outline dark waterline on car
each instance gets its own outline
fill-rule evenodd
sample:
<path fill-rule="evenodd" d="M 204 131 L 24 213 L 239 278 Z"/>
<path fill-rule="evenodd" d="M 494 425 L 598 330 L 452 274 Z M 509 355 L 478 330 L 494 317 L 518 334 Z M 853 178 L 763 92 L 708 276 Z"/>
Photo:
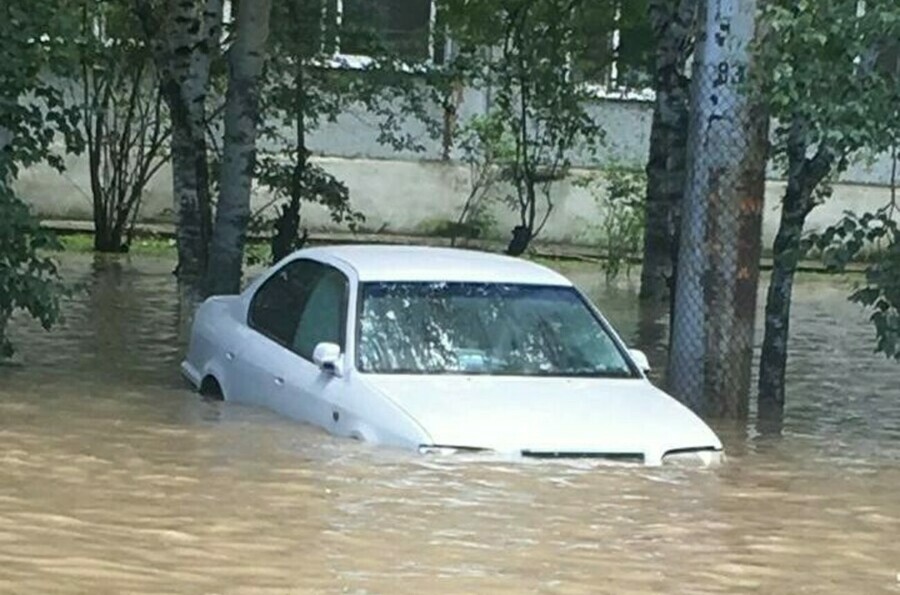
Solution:
<path fill-rule="evenodd" d="M 481 460 L 478 455 L 424 458 L 339 439 L 261 410 L 204 400 L 186 388 L 179 374 L 189 308 L 179 303 L 169 261 L 144 258 L 108 259 L 66 255 L 62 265 L 70 280 L 86 286 L 66 307 L 66 324 L 48 334 L 20 318 L 11 329 L 23 364 L 0 366 L 0 592 L 379 593 L 623 593 L 857 593 L 900 592 L 900 497 L 900 366 L 876 355 L 867 313 L 845 300 L 853 281 L 801 275 L 795 291 L 787 415 L 782 439 L 760 437 L 751 427 L 712 421 L 725 442 L 729 460 L 718 469 L 654 468 L 580 460 Z M 599 272 L 582 265 L 563 269 L 596 303 L 629 345 L 645 349 L 657 375 L 665 365 L 665 316 L 639 317 L 635 288 L 624 282 L 608 288 Z"/>

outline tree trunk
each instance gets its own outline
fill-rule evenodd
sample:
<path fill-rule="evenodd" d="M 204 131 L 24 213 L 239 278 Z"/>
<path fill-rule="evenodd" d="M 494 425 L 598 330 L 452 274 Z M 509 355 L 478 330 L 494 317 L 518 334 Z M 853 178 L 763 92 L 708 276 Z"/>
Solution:
<path fill-rule="evenodd" d="M 122 251 L 121 246 L 121 241 L 116 240 L 112 231 L 109 227 L 98 221 L 97 213 L 95 213 L 94 220 L 94 240 L 93 244 L 95 252 L 106 253 L 117 253 Z"/>
<path fill-rule="evenodd" d="M 178 254 L 177 276 L 185 282 L 195 282 L 203 277 L 208 259 L 208 241 L 211 234 L 211 208 L 209 202 L 208 173 L 207 155 L 205 141 L 198 138 L 196 129 L 185 121 L 194 118 L 173 118 L 173 125 L 171 145 L 174 202 L 176 217 L 176 242 Z"/>
<path fill-rule="evenodd" d="M 3 154 L 7 147 L 12 141 L 12 134 L 7 128 L 0 126 L 0 160 L 4 159 L 3 158 Z"/>
<path fill-rule="evenodd" d="M 108 217 L 107 202 L 102 179 L 102 144 L 107 136 L 106 124 L 106 112 L 109 108 L 109 95 L 108 91 L 101 93 L 94 87 L 95 95 L 88 110 L 88 89 L 93 85 L 87 74 L 87 66 L 85 65 L 81 82 L 85 93 L 85 112 L 82 116 L 86 139 L 86 145 L 89 162 L 89 175 L 92 203 L 92 210 L 94 230 L 94 250 L 98 252 L 114 252 L 109 235 L 110 223 Z"/>
<path fill-rule="evenodd" d="M 10 130 L 0 125 L 0 204 L 5 199 L 4 195 L 9 193 L 9 186 L 11 175 L 11 166 L 7 151 L 13 140 L 13 135 Z M 11 309 L 0 307 L 0 360 L 7 358 L 13 355 L 13 348 L 7 337 L 6 331 L 9 319 L 11 316 Z M 7 288 L 0 284 L 0 290 L 4 290 Z M 0 96 L 0 101 L 6 100 L 6 97 Z"/>
<path fill-rule="evenodd" d="M 231 294 L 239 292 L 242 273 L 242 263 L 250 212 L 251 189 L 255 164 L 257 125 L 259 118 L 259 86 L 265 55 L 265 47 L 268 36 L 271 0 L 243 0 L 238 6 L 235 41 L 228 53 L 229 83 L 226 99 L 224 145 L 220 181 L 220 195 L 216 214 L 207 279 L 207 289 L 209 294 Z"/>
<path fill-rule="evenodd" d="M 289 255 L 298 244 L 301 205 L 307 173 L 308 153 L 306 146 L 306 106 L 305 102 L 306 92 L 304 73 L 304 63 L 302 57 L 295 55 L 294 90 L 295 148 L 295 162 L 292 174 L 290 195 L 288 204 L 284 205 L 275 222 L 275 228 L 271 243 L 272 261 L 276 262 Z"/>
<path fill-rule="evenodd" d="M 524 200 L 520 198 L 521 207 L 520 212 L 522 224 L 515 227 L 512 231 L 512 237 L 506 249 L 506 254 L 512 256 L 520 256 L 526 251 L 535 235 L 536 207 L 537 195 L 535 184 L 526 156 L 523 179 L 517 182 L 520 195 L 524 194 Z M 523 131 L 523 139 L 526 137 Z"/>
<path fill-rule="evenodd" d="M 655 99 L 650 142 L 650 151 L 647 166 L 647 190 L 645 208 L 645 228 L 640 295 L 641 299 L 665 303 L 669 302 L 674 298 L 675 265 L 677 261 L 680 210 L 685 184 L 690 84 L 686 69 L 693 45 L 697 0 L 682 0 L 676 3 L 664 0 L 653 0 L 650 5 L 650 18 L 656 40 L 655 63 Z"/>
<path fill-rule="evenodd" d="M 164 16 L 157 14 L 150 0 L 135 0 L 135 6 L 148 40 L 154 47 L 154 53 L 161 80 L 161 90 L 169 108 L 172 125 L 171 151 L 174 207 L 176 219 L 176 241 L 178 252 L 177 276 L 185 283 L 199 283 L 205 274 L 212 224 L 206 139 L 206 100 L 212 55 L 219 42 L 219 32 L 222 20 L 222 0 L 167 0 Z"/>
<path fill-rule="evenodd" d="M 0 193 L 8 191 L 8 187 L 11 183 L 14 175 L 15 167 L 12 161 L 12 144 L 14 140 L 14 136 L 11 130 L 1 125 L 0 126 Z M 16 100 L 5 97 L 0 91 L 0 105 L 7 101 L 11 102 Z"/>
<path fill-rule="evenodd" d="M 780 433 L 783 418 L 785 399 L 785 382 L 793 281 L 801 256 L 801 241 L 806 218 L 815 206 L 813 195 L 814 191 L 831 170 L 834 158 L 826 147 L 821 146 L 813 158 L 806 158 L 808 146 L 806 129 L 801 121 L 795 120 L 792 125 L 788 146 L 788 183 L 782 203 L 782 213 L 773 248 L 773 269 L 767 295 L 765 314 L 765 331 L 760 363 L 758 406 L 758 429 L 764 433 Z"/>
<path fill-rule="evenodd" d="M 766 431 L 779 431 L 784 407 L 784 385 L 786 366 L 792 290 L 804 225 L 808 210 L 802 206 L 804 201 L 797 189 L 789 187 L 783 200 L 783 211 L 774 244 L 772 273 L 767 295 L 765 314 L 765 332 L 760 365 L 758 418 L 772 425 Z"/>
<path fill-rule="evenodd" d="M 780 433 L 783 421 L 791 301 L 794 275 L 801 256 L 800 245 L 805 219 L 815 206 L 814 193 L 821 183 L 846 157 L 846 146 L 820 142 L 813 157 L 806 157 L 810 146 L 808 121 L 796 115 L 792 120 L 787 143 L 788 171 L 788 184 L 782 206 L 782 216 L 773 251 L 774 266 L 766 303 L 765 330 L 760 366 L 758 405 L 758 430 L 763 433 Z M 876 66 L 883 39 L 879 40 L 862 54 L 857 66 L 857 74 L 862 81 Z"/>
<path fill-rule="evenodd" d="M 531 232 L 527 226 L 523 225 L 518 225 L 512 231 L 512 237 L 506 249 L 506 254 L 512 256 L 519 256 L 525 252 L 531 242 L 532 236 Z"/>

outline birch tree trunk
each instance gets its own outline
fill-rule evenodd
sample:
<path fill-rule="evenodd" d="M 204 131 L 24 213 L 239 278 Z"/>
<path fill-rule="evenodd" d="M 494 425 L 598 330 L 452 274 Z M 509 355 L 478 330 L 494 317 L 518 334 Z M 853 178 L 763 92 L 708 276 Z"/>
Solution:
<path fill-rule="evenodd" d="M 223 6 L 222 0 L 166 0 L 165 15 L 158 15 L 149 0 L 135 0 L 135 6 L 149 40 L 154 45 L 154 53 L 161 79 L 161 89 L 169 108 L 172 125 L 171 150 L 174 209 L 176 216 L 176 238 L 178 253 L 177 277 L 182 281 L 197 284 L 203 279 L 207 265 L 209 244 L 212 228 L 206 136 L 207 115 L 206 102 L 212 58 L 219 41 Z"/>
<path fill-rule="evenodd" d="M 228 52 L 229 82 L 226 99 L 223 159 L 220 177 L 220 191 L 207 274 L 207 291 L 211 294 L 236 294 L 240 288 L 243 255 L 250 212 L 251 187 L 254 173 L 259 103 L 259 88 L 269 30 L 271 0 L 241 0 L 238 9 L 235 41 Z"/>
<path fill-rule="evenodd" d="M 698 0 L 682 0 L 678 2 L 655 0 L 650 2 L 650 19 L 655 38 L 655 90 L 656 94 L 651 131 L 650 150 L 647 168 L 647 191 L 645 207 L 645 229 L 641 277 L 640 298 L 661 303 L 671 302 L 674 297 L 675 268 L 677 260 L 680 211 L 685 185 L 690 85 L 686 70 L 694 44 L 695 28 Z"/>

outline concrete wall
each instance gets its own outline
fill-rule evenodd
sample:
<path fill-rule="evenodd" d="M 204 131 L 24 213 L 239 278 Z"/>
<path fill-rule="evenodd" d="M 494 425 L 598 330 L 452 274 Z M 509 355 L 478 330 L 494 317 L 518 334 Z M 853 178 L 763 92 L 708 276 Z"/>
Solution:
<path fill-rule="evenodd" d="M 351 108 L 334 123 L 326 122 L 309 136 L 309 148 L 316 154 L 333 157 L 403 160 L 415 160 L 436 161 L 442 159 L 443 151 L 439 140 L 429 138 L 425 126 L 410 117 L 405 123 L 405 132 L 420 140 L 425 147 L 423 152 L 403 151 L 397 152 L 389 146 L 378 143 L 378 126 L 376 117 L 360 108 Z M 571 157 L 575 167 L 592 168 L 613 162 L 642 167 L 646 161 L 649 150 L 652 103 L 646 100 L 618 99 L 611 96 L 598 99 L 589 110 L 592 116 L 606 131 L 604 142 L 596 155 L 591 155 L 580 149 L 574 150 Z M 888 154 L 872 159 L 861 159 L 852 163 L 840 180 L 849 184 L 886 185 L 890 184 L 892 163 Z M 485 93 L 475 89 L 466 89 L 456 113 L 464 120 L 474 115 L 483 114 L 488 108 L 489 100 Z M 780 174 L 773 165 L 769 173 L 770 178 L 777 179 Z M 451 150 L 451 159 L 458 159 L 460 154 Z M 436 109 L 432 116 L 439 119 L 440 115 Z"/>
<path fill-rule="evenodd" d="M 423 124 L 408 118 L 405 131 L 422 141 L 424 152 L 399 152 L 379 143 L 377 118 L 360 109 L 350 109 L 333 123 L 325 123 L 310 136 L 310 148 L 319 156 L 315 159 L 350 187 L 353 207 L 367 216 L 366 229 L 407 233 L 426 232 L 439 222 L 455 220 L 470 188 L 468 169 L 455 161 L 440 160 L 444 150 L 439 140 L 430 139 Z M 604 164 L 619 163 L 642 167 L 648 151 L 652 106 L 649 102 L 603 99 L 592 107 L 594 115 L 606 130 L 605 143 L 598 155 L 591 156 L 580 150 L 573 151 L 573 162 L 583 168 L 596 168 Z M 91 204 L 86 160 L 82 157 L 68 157 L 66 173 L 58 174 L 43 166 L 23 171 L 18 180 L 18 190 L 43 217 L 76 220 L 91 219 Z M 837 220 L 846 209 L 861 211 L 877 208 L 888 202 L 891 161 L 886 156 L 870 163 L 855 163 L 836 186 L 834 197 L 810 216 L 811 229 L 826 226 Z M 572 243 L 590 243 L 598 219 L 602 216 L 590 191 L 567 180 L 554 186 L 555 209 L 543 235 L 544 239 Z M 171 216 L 171 173 L 166 167 L 150 183 L 145 198 L 141 218 L 146 221 L 168 220 Z M 784 185 L 776 180 L 768 183 L 764 230 L 766 246 L 770 246 L 778 220 L 778 204 Z M 488 103 L 484 93 L 467 89 L 458 110 L 463 118 L 484 112 Z M 305 225 L 318 230 L 335 229 L 327 213 L 317 206 L 304 206 Z M 494 209 L 498 235 L 506 239 L 515 221 L 514 215 L 500 204 Z M 263 192 L 256 192 L 253 205 L 259 207 L 272 198 Z M 591 175 L 587 169 L 575 169 L 573 177 Z"/>
<path fill-rule="evenodd" d="M 359 159 L 320 157 L 316 161 L 349 185 L 353 207 L 366 215 L 365 230 L 401 233 L 429 233 L 439 222 L 455 220 L 469 192 L 469 172 L 465 166 L 442 162 Z M 22 173 L 18 182 L 19 190 L 44 218 L 90 220 L 91 205 L 85 164 L 79 159 L 70 159 L 68 171 L 62 176 L 46 168 L 34 168 Z M 556 185 L 554 191 L 555 208 L 543 235 L 544 240 L 590 245 L 598 237 L 594 228 L 602 215 L 590 190 L 567 180 Z M 812 212 L 809 221 L 812 230 L 833 224 L 848 209 L 859 211 L 873 210 L 887 203 L 890 197 L 889 187 L 852 184 L 838 184 L 832 199 Z M 168 221 L 171 217 L 171 172 L 165 167 L 153 181 L 146 195 L 141 218 L 146 221 Z M 765 246 L 770 247 L 778 224 L 780 197 L 784 189 L 784 182 L 770 181 L 767 185 L 767 206 L 765 210 L 763 231 Z M 324 208 L 306 204 L 303 209 L 304 224 L 314 230 L 341 230 L 330 219 Z M 514 214 L 499 203 L 492 210 L 497 220 L 496 235 L 508 239 L 509 230 L 516 224 Z M 254 208 L 260 208 L 272 199 L 266 192 L 256 191 L 253 198 Z M 572 177 L 592 175 L 589 170 L 575 170 Z"/>
<path fill-rule="evenodd" d="M 320 128 L 309 135 L 309 145 L 312 152 L 329 157 L 436 161 L 442 159 L 443 151 L 439 140 L 429 138 L 424 125 L 412 118 L 406 119 L 404 132 L 421 141 L 425 148 L 423 152 L 403 151 L 397 152 L 390 146 L 378 143 L 378 130 L 377 117 L 361 108 L 351 108 L 333 123 L 325 122 Z M 570 156 L 575 167 L 593 168 L 614 162 L 642 167 L 646 161 L 649 150 L 652 103 L 646 100 L 618 99 L 612 95 L 599 98 L 589 109 L 590 114 L 606 130 L 605 138 L 597 154 L 591 155 L 577 147 Z M 852 163 L 840 181 L 851 184 L 886 185 L 890 183 L 892 163 L 889 155 L 885 154 L 873 159 L 861 159 Z M 476 89 L 468 89 L 463 93 L 457 112 L 462 120 L 487 112 L 489 101 L 487 94 Z M 781 174 L 773 165 L 768 173 L 770 178 L 777 179 Z M 451 150 L 451 160 L 458 159 L 461 155 Z M 435 109 L 431 116 L 436 119 L 440 118 L 439 110 Z"/>

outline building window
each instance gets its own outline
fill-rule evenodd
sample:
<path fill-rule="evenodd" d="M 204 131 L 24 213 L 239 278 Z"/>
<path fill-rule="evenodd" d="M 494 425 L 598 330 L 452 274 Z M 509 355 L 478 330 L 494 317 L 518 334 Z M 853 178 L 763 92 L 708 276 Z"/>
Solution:
<path fill-rule="evenodd" d="M 650 24 L 648 0 L 629 0 L 621 3 L 618 18 L 616 33 L 614 39 L 615 71 L 612 75 L 612 86 L 630 89 L 644 89 L 653 87 L 653 55 L 654 43 L 653 32 Z"/>
<path fill-rule="evenodd" d="M 648 14 L 648 0 L 624 0 L 618 4 L 594 3 L 585 7 L 582 22 L 581 38 L 585 40 L 580 52 L 572 58 L 573 76 L 577 81 L 611 90 L 644 90 L 652 87 L 653 57 L 653 36 Z"/>
<path fill-rule="evenodd" d="M 334 0 L 337 31 L 334 47 L 336 54 L 348 56 L 366 56 L 389 55 L 410 63 L 440 62 L 443 57 L 443 48 L 436 48 L 434 31 L 435 9 L 434 0 Z"/>

